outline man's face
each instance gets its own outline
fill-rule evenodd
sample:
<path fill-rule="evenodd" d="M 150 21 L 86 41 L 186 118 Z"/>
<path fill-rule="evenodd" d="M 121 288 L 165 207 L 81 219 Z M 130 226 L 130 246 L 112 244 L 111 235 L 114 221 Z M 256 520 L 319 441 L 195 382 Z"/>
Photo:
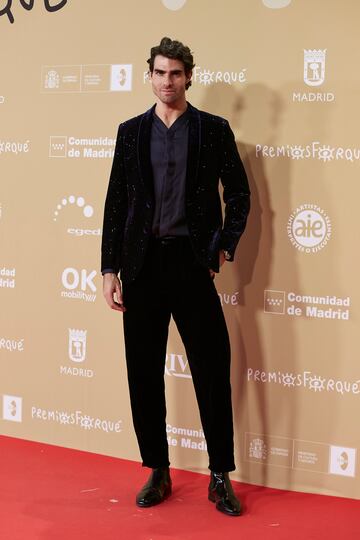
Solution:
<path fill-rule="evenodd" d="M 184 66 L 182 62 L 178 60 L 168 58 L 161 55 L 156 55 L 154 62 L 154 68 L 152 73 L 150 73 L 150 77 L 153 91 L 160 101 L 165 104 L 173 105 L 184 100 L 185 94 L 185 86 L 191 78 L 191 73 L 185 76 Z"/>

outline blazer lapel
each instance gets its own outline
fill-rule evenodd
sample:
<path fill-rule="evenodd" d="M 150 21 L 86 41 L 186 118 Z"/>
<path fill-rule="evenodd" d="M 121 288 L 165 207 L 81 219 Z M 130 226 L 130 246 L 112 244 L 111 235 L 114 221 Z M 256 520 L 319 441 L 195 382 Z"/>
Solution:
<path fill-rule="evenodd" d="M 153 114 L 155 107 L 155 105 L 144 113 L 140 121 L 138 134 L 137 147 L 138 165 L 141 177 L 151 196 L 154 197 L 153 177 L 152 170 L 150 150 L 150 145 L 151 129 L 153 118 Z"/>
<path fill-rule="evenodd" d="M 190 116 L 189 119 L 189 129 L 188 152 L 187 162 L 186 183 L 186 188 L 187 194 L 191 193 L 192 185 L 195 185 L 198 173 L 199 160 L 200 154 L 201 135 L 200 122 L 200 114 L 198 109 L 189 104 L 188 104 Z"/>

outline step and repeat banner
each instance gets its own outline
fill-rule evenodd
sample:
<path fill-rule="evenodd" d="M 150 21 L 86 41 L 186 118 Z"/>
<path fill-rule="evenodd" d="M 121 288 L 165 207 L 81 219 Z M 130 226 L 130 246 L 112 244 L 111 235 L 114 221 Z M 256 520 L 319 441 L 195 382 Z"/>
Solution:
<path fill-rule="evenodd" d="M 229 119 L 249 177 L 252 194 L 252 207 L 247 229 L 239 244 L 234 263 L 226 263 L 215 281 L 229 327 L 232 349 L 232 379 L 237 469 L 231 477 L 250 483 L 304 491 L 360 498 L 358 449 L 359 437 L 360 370 L 357 355 L 359 319 L 359 252 L 357 244 L 360 186 L 359 98 L 360 80 L 356 62 L 360 6 L 357 1 L 297 0 L 147 0 L 133 2 L 114 0 L 0 0 L 0 155 L 1 177 L 0 206 L 0 299 L 1 305 L 0 352 L 1 434 L 140 461 L 132 424 L 125 366 L 121 313 L 110 311 L 103 298 L 100 270 L 100 247 L 103 207 L 119 123 L 148 109 L 155 102 L 147 76 L 148 51 L 165 35 L 191 46 L 196 64 L 187 99 L 195 106 Z M 172 466 L 207 473 L 208 458 L 187 359 L 175 326 L 171 323 L 165 368 L 168 410 L 167 427 Z"/>

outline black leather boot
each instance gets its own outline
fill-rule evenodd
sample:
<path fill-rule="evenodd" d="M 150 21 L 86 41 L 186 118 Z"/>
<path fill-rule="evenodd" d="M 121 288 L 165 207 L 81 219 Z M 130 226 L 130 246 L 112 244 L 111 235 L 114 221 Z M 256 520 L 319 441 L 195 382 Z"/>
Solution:
<path fill-rule="evenodd" d="M 209 500 L 216 503 L 216 509 L 228 515 L 239 516 L 242 510 L 240 502 L 235 496 L 228 473 L 219 473 L 211 471 L 210 484 L 209 483 L 208 496 Z"/>
<path fill-rule="evenodd" d="M 160 503 L 171 494 L 172 485 L 168 466 L 159 468 L 153 469 L 148 480 L 136 497 L 136 504 L 140 507 L 149 507 Z"/>

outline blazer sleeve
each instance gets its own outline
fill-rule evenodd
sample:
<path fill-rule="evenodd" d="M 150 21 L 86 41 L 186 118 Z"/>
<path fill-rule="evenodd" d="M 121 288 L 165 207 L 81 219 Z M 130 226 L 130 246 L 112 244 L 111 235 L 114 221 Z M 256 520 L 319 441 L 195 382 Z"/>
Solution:
<path fill-rule="evenodd" d="M 228 122 L 224 119 L 223 127 L 221 151 L 221 158 L 220 179 L 223 186 L 223 198 L 225 205 L 225 213 L 223 229 L 221 233 L 220 242 L 220 248 L 228 251 L 230 255 L 230 261 L 234 261 L 234 253 L 239 240 L 245 228 L 248 214 L 250 209 L 250 191 L 246 172 L 238 152 L 234 135 L 230 127 Z"/>
<path fill-rule="evenodd" d="M 101 252 L 101 271 L 111 269 L 116 275 L 119 271 L 121 263 L 120 259 L 125 226 L 128 210 L 128 202 L 126 176 L 124 165 L 124 144 L 122 132 L 122 125 L 120 125 L 118 130 L 114 156 L 109 180 L 104 210 Z"/>

